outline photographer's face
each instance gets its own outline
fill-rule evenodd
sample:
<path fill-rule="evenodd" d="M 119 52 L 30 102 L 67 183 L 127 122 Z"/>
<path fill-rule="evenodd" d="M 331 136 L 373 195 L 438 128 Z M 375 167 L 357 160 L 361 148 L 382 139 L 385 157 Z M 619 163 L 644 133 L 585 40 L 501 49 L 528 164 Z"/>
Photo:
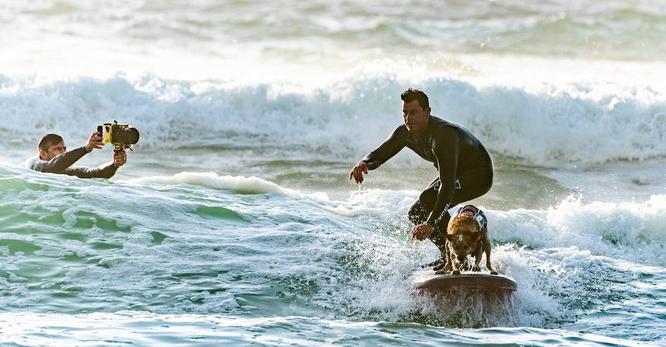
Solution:
<path fill-rule="evenodd" d="M 46 151 L 40 149 L 40 158 L 43 160 L 50 160 L 59 155 L 65 152 L 66 152 L 66 147 L 64 141 L 61 141 L 60 143 L 53 145 L 49 146 L 48 150 Z"/>

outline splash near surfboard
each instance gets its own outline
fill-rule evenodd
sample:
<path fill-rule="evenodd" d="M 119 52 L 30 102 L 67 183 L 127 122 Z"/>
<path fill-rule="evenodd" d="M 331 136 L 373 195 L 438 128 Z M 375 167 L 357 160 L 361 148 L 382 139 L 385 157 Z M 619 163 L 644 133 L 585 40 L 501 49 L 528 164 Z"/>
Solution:
<path fill-rule="evenodd" d="M 411 274 L 409 280 L 412 285 L 412 296 L 417 300 L 428 304 L 427 312 L 438 318 L 444 325 L 460 327 L 500 325 L 513 321 L 515 314 L 515 294 L 519 287 L 517 282 L 510 278 L 502 275 L 494 275 L 486 273 L 463 273 L 459 275 L 437 275 L 431 270 L 420 270 Z"/>

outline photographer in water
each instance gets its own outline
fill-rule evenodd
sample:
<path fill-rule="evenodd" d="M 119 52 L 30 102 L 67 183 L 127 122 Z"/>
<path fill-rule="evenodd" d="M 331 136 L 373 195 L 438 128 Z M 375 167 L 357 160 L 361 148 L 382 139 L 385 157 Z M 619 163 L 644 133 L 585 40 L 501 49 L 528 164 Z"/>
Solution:
<path fill-rule="evenodd" d="M 29 159 L 26 164 L 28 168 L 41 172 L 60 174 L 65 174 L 82 178 L 110 178 L 115 175 L 118 168 L 126 163 L 127 155 L 124 148 L 120 147 L 114 149 L 112 162 L 96 168 L 72 167 L 72 165 L 92 150 L 102 148 L 104 144 L 102 133 L 98 131 L 91 134 L 91 135 L 83 146 L 67 152 L 66 146 L 62 137 L 55 134 L 48 134 L 42 137 L 38 146 L 38 156 Z"/>

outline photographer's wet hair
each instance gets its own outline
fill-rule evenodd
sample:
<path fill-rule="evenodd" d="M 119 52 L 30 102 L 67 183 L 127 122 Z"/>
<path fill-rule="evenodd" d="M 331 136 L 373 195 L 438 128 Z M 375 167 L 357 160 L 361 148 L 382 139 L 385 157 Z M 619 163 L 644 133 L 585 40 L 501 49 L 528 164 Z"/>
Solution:
<path fill-rule="evenodd" d="M 43 136 L 40 141 L 38 147 L 39 145 L 39 149 L 46 151 L 52 146 L 60 143 L 63 142 L 63 138 L 60 136 L 56 134 L 48 134 L 44 136 Z"/>
<path fill-rule="evenodd" d="M 423 91 L 416 89 L 410 88 L 401 93 L 401 100 L 406 103 L 411 102 L 415 100 L 418 100 L 420 106 L 424 109 L 429 107 L 429 101 L 427 95 Z"/>

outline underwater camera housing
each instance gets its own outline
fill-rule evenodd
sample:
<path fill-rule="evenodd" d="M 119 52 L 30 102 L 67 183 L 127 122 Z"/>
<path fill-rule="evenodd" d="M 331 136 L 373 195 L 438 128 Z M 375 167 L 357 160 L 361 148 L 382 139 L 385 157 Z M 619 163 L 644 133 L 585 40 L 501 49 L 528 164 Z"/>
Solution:
<path fill-rule="evenodd" d="M 114 147 L 114 149 L 128 149 L 132 150 L 131 146 L 138 142 L 140 135 L 138 130 L 128 124 L 120 124 L 114 120 L 114 123 L 106 123 L 98 126 L 97 131 L 102 135 L 104 144 L 108 144 L 111 143 Z"/>

